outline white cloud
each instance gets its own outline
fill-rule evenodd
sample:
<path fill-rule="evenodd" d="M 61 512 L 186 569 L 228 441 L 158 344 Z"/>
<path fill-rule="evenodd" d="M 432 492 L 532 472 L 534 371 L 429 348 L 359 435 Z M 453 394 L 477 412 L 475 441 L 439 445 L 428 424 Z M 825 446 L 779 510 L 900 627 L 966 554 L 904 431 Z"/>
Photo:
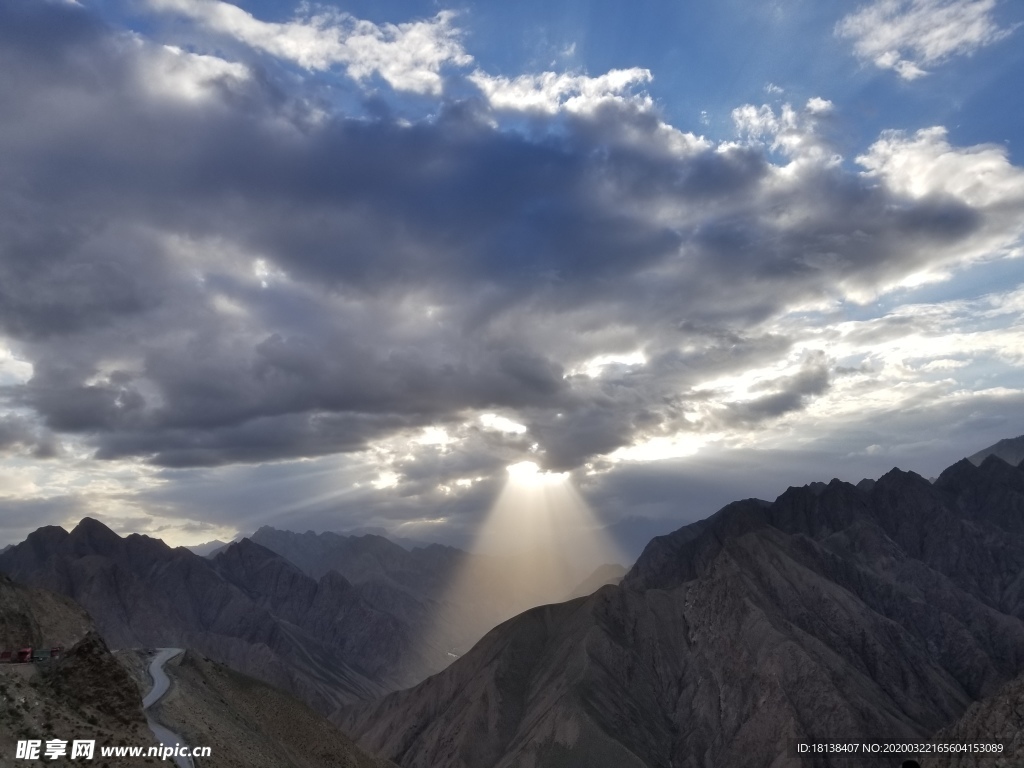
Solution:
<path fill-rule="evenodd" d="M 361 81 L 377 74 L 397 90 L 438 95 L 442 89 L 441 67 L 447 64 L 468 65 L 473 59 L 462 49 L 459 30 L 452 25 L 455 13 L 444 10 L 431 19 L 407 23 L 378 25 L 343 13 L 326 11 L 283 23 L 261 21 L 237 6 L 218 0 L 150 0 L 150 5 L 157 10 L 181 14 L 197 21 L 208 29 L 234 38 L 256 49 L 295 63 L 308 70 L 325 70 L 337 65 L 345 66 L 350 77 Z"/>
<path fill-rule="evenodd" d="M 947 140 L 947 130 L 940 126 L 917 131 L 911 136 L 895 131 L 887 132 L 857 160 L 871 174 L 883 179 L 892 191 L 918 199 L 933 195 L 948 195 L 976 208 L 1012 209 L 1017 219 L 1024 201 L 1024 169 L 1011 164 L 1004 146 L 985 144 L 961 148 L 952 147 Z"/>
<path fill-rule="evenodd" d="M 34 366 L 16 355 L 13 350 L 6 346 L 0 346 L 0 386 L 8 386 L 25 383 L 32 378 Z"/>
<path fill-rule="evenodd" d="M 396 473 L 388 471 L 380 473 L 378 477 L 371 483 L 374 488 L 381 490 L 397 487 L 400 478 Z"/>
<path fill-rule="evenodd" d="M 820 134 L 818 123 L 832 112 L 833 106 L 831 101 L 818 97 L 812 97 L 799 112 L 787 103 L 778 112 L 769 105 L 756 106 L 747 104 L 733 110 L 731 114 L 738 133 L 747 139 L 762 142 L 794 159 L 830 162 L 841 160 L 827 146 Z"/>
<path fill-rule="evenodd" d="M 505 433 L 512 434 L 524 434 L 527 430 L 526 426 L 499 415 L 491 413 L 485 413 L 480 415 L 479 420 L 482 425 L 486 428 Z"/>
<path fill-rule="evenodd" d="M 217 84 L 246 81 L 249 77 L 249 71 L 244 65 L 209 55 L 194 54 L 173 46 L 164 46 L 162 50 L 155 51 L 140 60 L 139 80 L 143 87 L 155 96 L 186 101 L 196 101 L 210 97 L 215 93 Z"/>
<path fill-rule="evenodd" d="M 490 75 L 478 70 L 468 77 L 485 95 L 492 106 L 497 109 L 548 114 L 554 114 L 563 110 L 576 113 L 589 113 L 602 104 L 612 101 L 620 102 L 631 101 L 649 107 L 651 103 L 649 97 L 632 94 L 634 86 L 651 81 L 652 76 L 649 70 L 635 67 L 628 69 L 616 69 L 596 77 L 564 73 L 546 72 L 510 78 Z"/>
<path fill-rule="evenodd" d="M 681 433 L 666 437 L 658 437 L 642 440 L 634 444 L 618 449 L 609 455 L 608 459 L 613 462 L 628 461 L 643 462 L 664 460 L 691 456 L 697 453 L 720 435 L 697 435 L 685 433 Z"/>
<path fill-rule="evenodd" d="M 880 68 L 894 70 L 904 79 L 911 80 L 927 74 L 925 67 L 939 64 L 955 56 L 968 55 L 1009 35 L 1014 30 L 1000 28 L 991 16 L 997 0 L 877 0 L 842 19 L 835 28 L 836 35 L 854 40 L 854 53 L 863 60 L 870 61 Z"/>
<path fill-rule="evenodd" d="M 582 365 L 572 371 L 571 374 L 581 374 L 592 378 L 600 376 L 610 366 L 631 368 L 635 366 L 644 366 L 647 362 L 647 357 L 642 351 L 638 350 L 631 353 L 623 354 L 602 354 L 585 361 Z"/>
<path fill-rule="evenodd" d="M 412 439 L 413 442 L 423 445 L 440 446 L 442 449 L 454 440 L 443 427 L 432 426 L 424 428 L 420 436 Z"/>

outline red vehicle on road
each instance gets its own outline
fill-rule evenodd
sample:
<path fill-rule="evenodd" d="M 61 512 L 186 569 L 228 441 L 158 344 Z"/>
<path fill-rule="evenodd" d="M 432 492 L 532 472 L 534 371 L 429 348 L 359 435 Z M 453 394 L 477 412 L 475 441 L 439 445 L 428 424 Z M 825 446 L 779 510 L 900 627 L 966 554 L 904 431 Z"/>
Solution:
<path fill-rule="evenodd" d="M 17 652 L 16 662 L 21 663 L 27 663 L 32 661 L 32 655 L 33 649 L 29 647 L 30 648 L 23 648 Z"/>

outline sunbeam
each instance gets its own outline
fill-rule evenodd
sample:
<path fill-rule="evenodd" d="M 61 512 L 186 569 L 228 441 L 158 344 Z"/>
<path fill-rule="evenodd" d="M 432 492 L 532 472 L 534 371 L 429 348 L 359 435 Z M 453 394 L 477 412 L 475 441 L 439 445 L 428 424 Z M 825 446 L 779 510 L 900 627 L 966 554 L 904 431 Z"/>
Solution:
<path fill-rule="evenodd" d="M 507 466 L 508 480 L 478 530 L 473 547 L 440 600 L 434 626 L 425 639 L 427 647 L 450 661 L 468 650 L 487 631 L 503 621 L 532 607 L 565 600 L 586 577 L 602 564 L 622 562 L 622 557 L 576 489 L 568 473 L 543 472 L 535 463 L 526 461 Z"/>

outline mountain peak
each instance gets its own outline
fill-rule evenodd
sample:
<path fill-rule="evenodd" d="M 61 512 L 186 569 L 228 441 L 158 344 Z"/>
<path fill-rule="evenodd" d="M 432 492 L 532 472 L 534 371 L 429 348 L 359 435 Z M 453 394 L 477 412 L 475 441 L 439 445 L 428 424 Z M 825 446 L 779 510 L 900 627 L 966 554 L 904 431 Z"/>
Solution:
<path fill-rule="evenodd" d="M 120 536 L 100 521 L 90 517 L 84 517 L 70 533 L 69 540 L 76 548 L 83 548 L 101 554 L 110 554 L 124 542 Z"/>
<path fill-rule="evenodd" d="M 62 527 L 53 525 L 41 527 L 32 532 L 26 537 L 26 541 L 33 549 L 46 548 L 55 546 L 69 538 L 70 533 Z M 18 548 L 16 544 L 14 548 Z"/>
<path fill-rule="evenodd" d="M 116 533 L 102 522 L 94 518 L 86 516 L 81 519 L 72 532 L 78 531 L 89 534 L 110 535 L 117 537 Z"/>
<path fill-rule="evenodd" d="M 1014 438 L 1003 439 L 992 445 L 968 457 L 968 461 L 979 466 L 989 456 L 993 455 L 997 456 L 1013 466 L 1019 466 L 1024 459 L 1024 434 Z"/>

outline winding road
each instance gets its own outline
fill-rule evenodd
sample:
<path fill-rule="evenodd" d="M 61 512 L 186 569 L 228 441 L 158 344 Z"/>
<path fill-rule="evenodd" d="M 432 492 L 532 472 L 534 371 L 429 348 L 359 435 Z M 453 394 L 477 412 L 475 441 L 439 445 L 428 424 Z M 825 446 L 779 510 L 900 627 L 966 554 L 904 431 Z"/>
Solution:
<path fill-rule="evenodd" d="M 169 688 L 170 682 L 166 673 L 163 668 L 165 663 L 183 652 L 182 648 L 160 648 L 150 665 L 149 673 L 153 681 L 153 686 L 149 693 L 144 697 L 142 704 L 144 710 L 148 710 L 150 706 L 160 700 Z M 147 714 L 147 724 L 162 745 L 169 746 L 186 743 L 183 738 L 158 723 Z M 178 756 L 173 758 L 178 768 L 196 768 L 192 758 Z"/>

